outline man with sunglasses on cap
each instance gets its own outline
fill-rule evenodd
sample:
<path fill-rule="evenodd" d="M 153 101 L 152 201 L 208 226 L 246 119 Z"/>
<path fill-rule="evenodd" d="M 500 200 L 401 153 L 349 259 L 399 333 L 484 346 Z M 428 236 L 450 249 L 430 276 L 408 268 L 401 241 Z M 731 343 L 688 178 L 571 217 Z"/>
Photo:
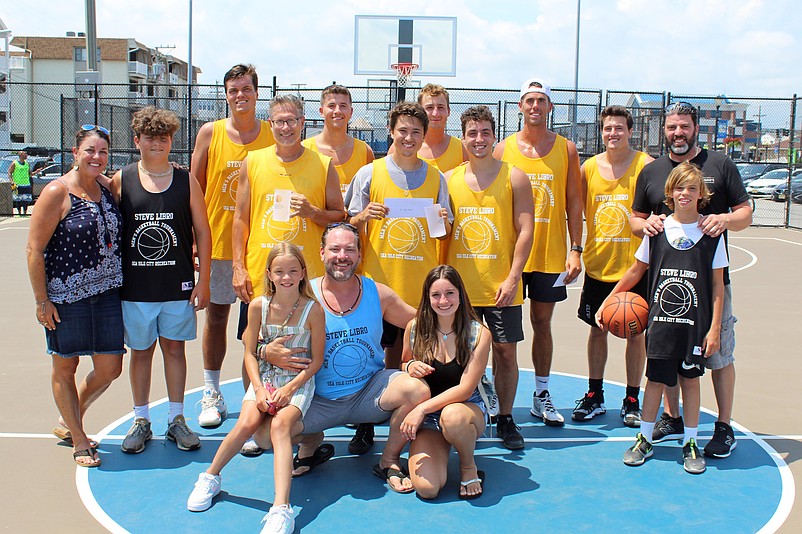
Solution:
<path fill-rule="evenodd" d="M 549 390 L 549 381 L 553 352 L 551 324 L 555 303 L 567 299 L 566 285 L 556 284 L 561 273 L 565 273 L 564 284 L 572 283 L 581 274 L 582 202 L 579 156 L 574 143 L 548 129 L 548 117 L 553 108 L 550 85 L 538 78 L 532 78 L 523 83 L 520 94 L 519 109 L 523 115 L 523 129 L 501 141 L 494 150 L 494 157 L 518 167 L 529 176 L 534 199 L 534 236 L 532 249 L 523 272 L 523 285 L 525 294 L 530 300 L 530 319 L 533 331 L 532 354 L 536 383 L 531 414 L 550 426 L 564 426 L 564 417 L 554 407 Z M 498 434 L 503 440 L 503 434 L 517 430 L 513 422 L 507 429 L 499 419 Z"/>
<path fill-rule="evenodd" d="M 728 230 L 739 231 L 750 226 L 752 219 L 752 210 L 738 170 L 732 160 L 721 152 L 709 151 L 697 146 L 699 128 L 697 108 L 686 102 L 674 102 L 666 108 L 664 134 L 668 153 L 643 168 L 637 182 L 630 221 L 634 235 L 654 237 L 663 231 L 663 222 L 670 211 L 663 201 L 665 182 L 671 170 L 682 162 L 689 161 L 701 168 L 706 184 L 713 194 L 708 205 L 704 208 L 698 225 L 703 233 L 715 237 L 723 234 L 726 242 Z M 713 436 L 704 449 L 705 456 L 716 458 L 728 457 L 737 444 L 730 423 L 733 407 L 735 383 L 734 352 L 735 341 L 734 326 L 736 319 L 732 314 L 732 295 L 728 269 L 725 269 L 725 291 L 721 330 L 721 347 L 719 351 L 706 357 L 705 366 L 710 369 L 719 412 Z M 695 437 L 697 429 L 685 427 L 680 413 L 677 387 L 665 389 L 666 411 L 657 422 L 641 421 L 641 433 L 655 443 L 663 440 Z"/>

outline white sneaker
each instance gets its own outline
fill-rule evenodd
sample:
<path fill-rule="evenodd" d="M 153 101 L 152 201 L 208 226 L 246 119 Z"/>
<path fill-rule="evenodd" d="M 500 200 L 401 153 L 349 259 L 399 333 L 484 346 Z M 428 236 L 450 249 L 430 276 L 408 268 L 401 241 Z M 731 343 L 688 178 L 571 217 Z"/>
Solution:
<path fill-rule="evenodd" d="M 224 399 L 221 393 L 212 389 L 205 389 L 201 401 L 201 412 L 198 418 L 198 422 L 201 427 L 207 428 L 219 426 L 227 416 L 227 407 Z"/>
<path fill-rule="evenodd" d="M 221 475 L 213 476 L 204 472 L 200 474 L 192 492 L 189 497 L 187 503 L 187 508 L 189 511 L 198 512 L 204 511 L 210 508 L 213 498 L 218 495 L 221 489 Z"/>
<path fill-rule="evenodd" d="M 533 394 L 533 406 L 529 413 L 535 417 L 542 417 L 544 423 L 549 426 L 564 426 L 564 417 L 557 411 L 552 402 L 550 394 L 547 390 L 541 393 L 540 396 Z"/>
<path fill-rule="evenodd" d="M 290 505 L 272 506 L 261 522 L 265 523 L 260 534 L 289 534 L 293 533 L 295 524 L 294 513 Z"/>

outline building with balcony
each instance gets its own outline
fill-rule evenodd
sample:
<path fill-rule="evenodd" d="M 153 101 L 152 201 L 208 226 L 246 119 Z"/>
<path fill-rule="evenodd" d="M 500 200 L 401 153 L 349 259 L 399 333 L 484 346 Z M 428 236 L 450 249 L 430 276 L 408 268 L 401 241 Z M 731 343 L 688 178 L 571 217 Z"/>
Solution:
<path fill-rule="evenodd" d="M 97 38 L 97 73 L 87 73 L 86 38 L 82 33 L 68 32 L 65 37 L 14 36 L 10 44 L 19 50 L 12 52 L 9 68 L 11 128 L 9 137 L 12 144 L 61 147 L 65 136 L 75 132 L 60 132 L 59 124 L 64 129 L 91 122 L 110 126 L 114 137 L 126 143 L 131 112 L 150 104 L 175 111 L 184 120 L 187 116 L 188 83 L 196 83 L 200 68 L 194 67 L 190 77 L 188 64 L 157 47 L 152 48 L 132 38 Z"/>

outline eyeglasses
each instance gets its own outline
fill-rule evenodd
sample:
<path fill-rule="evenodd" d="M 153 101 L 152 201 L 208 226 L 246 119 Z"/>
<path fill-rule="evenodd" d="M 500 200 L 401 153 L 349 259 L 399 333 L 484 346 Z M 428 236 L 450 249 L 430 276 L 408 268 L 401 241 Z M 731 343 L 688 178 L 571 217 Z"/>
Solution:
<path fill-rule="evenodd" d="M 278 119 L 269 119 L 275 127 L 282 128 L 286 125 L 290 127 L 290 128 L 294 128 L 300 121 L 304 117 L 298 117 L 284 120 Z"/>
<path fill-rule="evenodd" d="M 84 131 L 90 131 L 97 130 L 107 135 L 108 136 L 110 136 L 110 131 L 104 127 L 98 125 L 86 124 L 85 124 L 80 127 Z"/>
<path fill-rule="evenodd" d="M 696 107 L 689 103 L 684 101 L 678 101 L 670 104 L 664 110 L 666 115 L 688 115 L 697 116 L 698 112 Z"/>

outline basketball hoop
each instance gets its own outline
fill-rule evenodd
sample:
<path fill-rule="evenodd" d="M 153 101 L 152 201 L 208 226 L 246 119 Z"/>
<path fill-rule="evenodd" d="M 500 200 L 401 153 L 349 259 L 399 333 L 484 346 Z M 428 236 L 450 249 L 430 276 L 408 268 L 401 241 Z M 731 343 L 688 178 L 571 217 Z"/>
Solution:
<path fill-rule="evenodd" d="M 397 73 L 398 87 L 407 87 L 407 85 L 414 72 L 419 66 L 418 64 L 410 63 L 397 63 L 390 65 L 392 69 L 396 70 Z"/>

